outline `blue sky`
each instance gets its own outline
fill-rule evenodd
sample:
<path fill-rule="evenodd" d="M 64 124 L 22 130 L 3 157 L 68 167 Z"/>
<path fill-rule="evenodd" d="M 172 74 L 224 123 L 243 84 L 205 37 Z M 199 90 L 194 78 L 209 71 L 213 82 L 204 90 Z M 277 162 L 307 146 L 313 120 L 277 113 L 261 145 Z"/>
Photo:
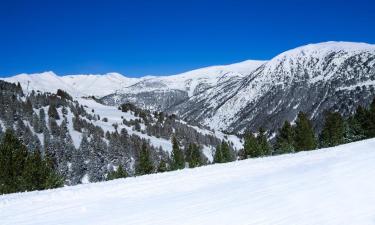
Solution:
<path fill-rule="evenodd" d="M 139 1 L 113 0 L 92 1 L 68 0 L 64 1 L 36 0 L 29 1 L 9 0 L 0 0 L 0 76 L 7 76 L 25 72 L 31 73 L 51 70 L 59 74 L 70 74 L 119 72 L 128 76 L 138 76 L 151 74 L 158 75 L 172 74 L 209 65 L 226 64 L 249 59 L 269 59 L 281 52 L 305 44 L 332 40 L 353 41 L 375 43 L 375 2 L 370 0 L 340 1 L 304 1 L 300 0 L 266 1 L 218 0 L 212 1 L 202 0 L 168 1 L 158 0 Z"/>

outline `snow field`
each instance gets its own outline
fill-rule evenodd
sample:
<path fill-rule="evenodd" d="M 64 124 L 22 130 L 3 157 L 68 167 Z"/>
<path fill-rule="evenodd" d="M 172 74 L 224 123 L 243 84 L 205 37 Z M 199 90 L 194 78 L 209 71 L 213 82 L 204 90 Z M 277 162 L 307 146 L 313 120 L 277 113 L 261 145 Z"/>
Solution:
<path fill-rule="evenodd" d="M 0 196 L 0 216 L 2 225 L 51 224 L 146 224 L 154 225 L 179 224 L 286 224 L 312 225 L 319 224 L 375 224 L 375 218 L 375 151 L 375 139 L 363 141 L 326 149 L 272 157 L 253 159 L 178 171 L 117 180 L 107 182 L 87 184 L 45 191 L 13 194 Z"/>

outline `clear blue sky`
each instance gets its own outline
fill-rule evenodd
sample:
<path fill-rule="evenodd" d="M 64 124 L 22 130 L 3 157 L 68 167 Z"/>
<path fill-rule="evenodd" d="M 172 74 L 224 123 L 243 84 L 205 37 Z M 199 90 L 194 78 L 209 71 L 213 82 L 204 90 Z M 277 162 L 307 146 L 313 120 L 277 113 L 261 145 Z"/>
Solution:
<path fill-rule="evenodd" d="M 367 0 L 317 1 L 289 0 L 276 1 L 206 0 L 176 0 L 172 1 L 154 0 L 104 0 L 100 1 L 90 0 L 85 1 L 77 0 L 72 1 L 44 0 L 0 0 L 0 76 L 7 76 L 24 72 L 31 73 L 52 70 L 59 74 L 119 72 L 129 76 L 138 76 L 150 74 L 160 75 L 176 73 L 209 65 L 226 64 L 248 59 L 268 59 L 285 50 L 305 44 L 332 40 L 353 41 L 375 43 L 375 1 Z"/>

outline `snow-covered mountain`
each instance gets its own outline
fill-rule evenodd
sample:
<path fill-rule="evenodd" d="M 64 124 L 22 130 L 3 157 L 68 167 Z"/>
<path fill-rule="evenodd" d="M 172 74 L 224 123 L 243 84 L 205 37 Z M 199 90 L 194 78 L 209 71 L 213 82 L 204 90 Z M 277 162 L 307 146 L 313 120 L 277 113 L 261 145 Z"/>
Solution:
<path fill-rule="evenodd" d="M 152 172 L 156 171 L 162 160 L 169 169 L 171 165 L 172 137 L 183 152 L 188 152 L 188 148 L 194 144 L 196 147 L 200 165 L 212 162 L 216 147 L 224 141 L 230 149 L 234 156 L 243 146 L 242 140 L 234 135 L 226 135 L 218 131 L 213 131 L 189 124 L 174 115 L 140 109 L 130 104 L 125 104 L 120 107 L 102 105 L 92 98 L 74 98 L 67 93 L 62 91 L 55 93 L 32 93 L 25 95 L 23 90 L 17 85 L 6 82 L 0 80 L 0 137 L 3 137 L 6 130 L 10 130 L 19 138 L 29 151 L 40 150 L 43 155 L 47 155 L 53 159 L 54 166 L 66 185 L 74 185 L 80 183 L 103 181 L 107 178 L 108 174 L 120 165 L 131 175 L 136 174 L 136 167 L 139 162 L 141 149 L 147 149 L 152 166 Z"/>
<path fill-rule="evenodd" d="M 374 87 L 375 83 L 375 45 L 360 43 L 338 42 L 328 42 L 304 46 L 282 53 L 264 64 L 243 78 L 223 83 L 194 95 L 187 101 L 175 106 L 169 110 L 177 113 L 187 120 L 205 124 L 213 128 L 230 131 L 241 132 L 245 129 L 257 130 L 261 126 L 274 131 L 286 120 L 293 121 L 299 111 L 307 112 L 317 124 L 321 122 L 325 110 L 339 111 L 345 115 L 351 113 L 360 104 L 367 105 L 375 95 Z"/>
<path fill-rule="evenodd" d="M 137 78 L 129 78 L 117 73 L 110 73 L 102 75 L 75 75 L 59 76 L 53 72 L 48 72 L 33 74 L 20 74 L 12 77 L 2 78 L 3 80 L 14 83 L 20 82 L 23 89 L 28 92 L 32 90 L 37 91 L 55 93 L 58 88 L 66 91 L 72 95 L 77 97 L 84 96 L 94 96 L 99 97 L 111 94 L 117 90 L 133 84 L 140 80 Z"/>
<path fill-rule="evenodd" d="M 195 70 L 176 75 L 157 77 L 147 77 L 143 78 L 138 82 L 128 87 L 122 89 L 115 93 L 102 98 L 102 102 L 109 105 L 117 105 L 128 101 L 132 102 L 140 107 L 154 110 L 165 111 L 174 106 L 187 101 L 192 97 L 208 89 L 226 82 L 238 80 L 242 79 L 245 75 L 249 74 L 265 62 L 266 61 L 259 61 L 249 60 L 244 62 L 223 66 L 214 66 Z"/>
<path fill-rule="evenodd" d="M 293 121 L 300 110 L 309 114 L 319 129 L 325 110 L 339 111 L 346 116 L 352 113 L 359 104 L 366 105 L 371 101 L 375 94 L 374 88 L 375 82 L 375 45 L 347 42 L 325 42 L 300 47 L 284 52 L 268 61 L 254 61 L 250 60 L 232 65 L 208 67 L 176 75 L 155 77 L 129 78 L 114 73 L 103 75 L 76 75 L 59 77 L 52 73 L 45 73 L 37 75 L 21 75 L 4 79 L 13 82 L 19 81 L 24 88 L 30 80 L 30 88 L 53 91 L 57 88 L 63 89 L 76 96 L 93 95 L 100 97 L 103 104 L 115 106 L 125 102 L 131 102 L 139 107 L 154 110 L 177 114 L 183 119 L 193 124 L 200 124 L 218 130 L 240 133 L 247 129 L 255 131 L 261 126 L 273 132 L 286 120 Z"/>
<path fill-rule="evenodd" d="M 106 182 L 89 184 L 44 191 L 12 194 L 0 196 L 0 216 L 2 225 L 24 224 L 29 225 L 69 224 L 73 225 L 94 224 L 138 224 L 166 225 L 171 224 L 216 224 L 269 224 L 288 225 L 293 224 L 306 225 L 373 224 L 375 216 L 375 183 L 372 178 L 375 177 L 375 153 L 374 148 L 375 138 L 332 148 L 294 154 L 246 160 L 223 164 L 218 164 L 192 169 L 129 178 Z"/>
<path fill-rule="evenodd" d="M 261 65 L 265 61 L 259 61 L 249 60 L 239 63 L 222 66 L 215 66 L 199 69 L 176 75 L 164 76 L 148 76 L 137 78 L 130 78 L 117 73 L 111 73 L 94 75 L 90 74 L 86 75 L 71 75 L 59 76 L 51 71 L 42 73 L 30 74 L 21 74 L 6 78 L 0 78 L 6 81 L 14 83 L 20 82 L 24 90 L 31 91 L 31 90 L 54 93 L 58 88 L 66 91 L 72 95 L 77 97 L 86 96 L 92 96 L 101 97 L 116 93 L 119 94 L 136 94 L 141 92 L 160 91 L 177 90 L 187 92 L 188 96 L 192 96 L 194 92 L 199 92 L 200 88 L 214 85 L 222 80 L 238 77 L 242 77 Z"/>

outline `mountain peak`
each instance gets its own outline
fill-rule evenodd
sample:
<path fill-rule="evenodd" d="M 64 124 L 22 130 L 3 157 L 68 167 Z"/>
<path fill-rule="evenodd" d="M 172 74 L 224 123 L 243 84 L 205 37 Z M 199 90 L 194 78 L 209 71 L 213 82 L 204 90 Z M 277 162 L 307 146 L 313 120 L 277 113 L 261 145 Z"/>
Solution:
<path fill-rule="evenodd" d="M 309 44 L 292 49 L 284 52 L 274 58 L 289 56 L 295 57 L 297 55 L 320 55 L 318 54 L 324 55 L 325 53 L 343 51 L 347 52 L 360 51 L 374 51 L 375 49 L 375 45 L 366 43 L 358 42 L 354 42 L 334 41 L 327 41 L 329 42 L 325 42 Z"/>

